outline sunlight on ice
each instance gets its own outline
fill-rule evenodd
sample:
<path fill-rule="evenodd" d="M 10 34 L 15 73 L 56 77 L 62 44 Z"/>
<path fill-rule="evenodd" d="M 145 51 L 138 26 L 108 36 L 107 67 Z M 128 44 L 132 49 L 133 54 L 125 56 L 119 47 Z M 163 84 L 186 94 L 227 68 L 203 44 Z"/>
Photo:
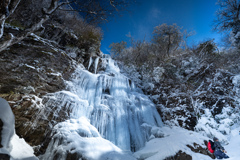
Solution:
<path fill-rule="evenodd" d="M 65 133 L 73 133 L 77 135 L 79 141 L 87 146 L 89 146 L 88 142 L 97 147 L 99 144 L 98 140 L 101 139 L 103 146 L 111 148 L 114 153 L 122 150 L 127 151 L 136 151 L 143 147 L 151 135 L 151 128 L 156 126 L 159 127 L 163 125 L 160 117 L 153 103 L 143 94 L 136 92 L 134 83 L 129 79 L 121 74 L 119 69 L 111 58 L 103 54 L 102 62 L 106 62 L 106 70 L 100 74 L 93 74 L 88 71 L 81 68 L 82 67 L 77 68 L 72 77 L 72 79 L 68 84 L 69 91 L 64 91 L 56 93 L 50 97 L 46 105 L 57 106 L 58 112 L 63 106 L 65 108 L 72 119 L 58 124 L 54 128 L 57 133 L 52 140 L 45 155 L 49 157 L 51 149 L 58 148 L 57 146 L 66 147 L 64 150 L 70 147 L 74 147 L 63 142 L 59 142 L 59 137 L 63 136 L 71 142 L 74 138 L 70 135 Z M 95 158 L 88 154 L 87 149 L 84 151 L 80 149 L 84 156 L 95 159 Z M 95 72 L 98 64 L 98 58 L 95 61 Z M 102 147 L 97 148 L 91 148 L 100 152 Z M 91 137 L 91 141 L 86 140 L 86 137 Z M 149 127 L 145 127 L 147 123 Z M 90 64 L 92 63 L 90 58 Z"/>

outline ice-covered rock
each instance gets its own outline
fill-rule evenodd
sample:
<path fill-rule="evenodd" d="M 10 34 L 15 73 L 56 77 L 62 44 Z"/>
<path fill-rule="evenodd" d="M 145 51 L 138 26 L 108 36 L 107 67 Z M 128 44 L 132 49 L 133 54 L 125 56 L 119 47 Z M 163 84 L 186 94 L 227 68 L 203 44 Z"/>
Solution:
<path fill-rule="evenodd" d="M 101 137 L 96 128 L 89 123 L 89 120 L 84 117 L 80 117 L 82 118 L 68 120 L 64 122 L 60 123 L 55 126 L 53 131 L 55 133 L 44 155 L 39 157 L 42 159 L 51 160 L 56 158 L 64 160 L 70 158 L 74 153 L 77 159 L 84 158 L 90 160 L 105 159 L 120 160 L 125 159 L 132 160 L 136 159 L 128 153 L 126 153 L 109 141 Z"/>

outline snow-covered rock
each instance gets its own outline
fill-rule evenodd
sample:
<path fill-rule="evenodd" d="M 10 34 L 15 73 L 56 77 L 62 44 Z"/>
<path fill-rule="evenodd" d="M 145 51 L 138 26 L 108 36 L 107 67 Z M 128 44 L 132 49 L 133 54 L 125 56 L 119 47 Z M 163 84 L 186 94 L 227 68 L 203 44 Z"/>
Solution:
<path fill-rule="evenodd" d="M 210 160 L 213 159 L 209 157 L 209 156 L 198 153 L 193 152 L 187 145 L 193 146 L 195 144 L 193 143 L 198 144 L 202 146 L 204 148 L 206 147 L 204 143 L 203 142 L 209 139 L 207 139 L 207 138 L 198 133 L 191 131 L 178 127 L 168 128 L 170 127 L 163 127 L 158 129 L 165 135 L 162 137 L 153 139 L 146 143 L 146 145 L 140 150 L 134 153 L 134 156 L 139 159 L 152 160 L 163 160 L 168 157 L 172 156 L 176 154 L 180 151 L 184 152 L 192 157 L 193 160 Z"/>

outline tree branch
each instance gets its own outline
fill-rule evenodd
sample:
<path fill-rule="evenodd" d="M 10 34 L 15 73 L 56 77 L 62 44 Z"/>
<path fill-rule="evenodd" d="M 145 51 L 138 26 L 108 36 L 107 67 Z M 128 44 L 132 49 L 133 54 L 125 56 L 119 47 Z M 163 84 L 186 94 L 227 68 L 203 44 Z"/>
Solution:
<path fill-rule="evenodd" d="M 0 43 L 0 52 L 17 43 L 18 43 L 27 37 L 32 33 L 38 30 L 42 27 L 43 23 L 45 23 L 49 18 L 49 16 L 47 15 L 51 14 L 59 8 L 60 6 L 65 5 L 69 3 L 71 3 L 74 1 L 66 3 L 60 3 L 62 4 L 58 5 L 58 0 L 52 0 L 51 3 L 50 7 L 48 9 L 44 8 L 43 9 L 43 10 L 45 14 L 38 23 L 37 23 L 33 25 L 29 28 L 24 30 L 18 37 L 16 37 L 11 34 L 9 35 L 11 36 L 6 37 L 7 41 L 6 39 L 1 45 Z M 2 38 L 4 32 L 4 28 L 5 20 L 9 17 L 3 14 L 0 19 L 1 31 L 0 32 L 0 38 Z M 11 12 L 12 14 L 21 0 L 15 0 L 16 4 L 12 9 Z M 13 3 L 14 1 L 14 0 L 12 1 Z"/>
<path fill-rule="evenodd" d="M 1 39 L 4 33 L 4 27 L 6 19 L 14 12 L 21 0 L 11 0 L 13 1 L 9 1 L 9 3 L 6 3 L 6 7 L 4 4 L 2 7 L 5 7 L 5 13 L 0 13 L 0 39 Z"/>
<path fill-rule="evenodd" d="M 11 34 L 9 34 L 11 35 L 6 38 L 9 39 L 5 41 L 1 44 L 0 45 L 0 52 L 4 50 L 13 45 L 18 43 L 27 37 L 32 33 L 40 29 L 43 23 L 47 21 L 49 17 L 47 16 L 45 16 L 45 17 L 41 19 L 38 23 L 33 25 L 31 28 L 27 29 L 21 33 L 21 35 L 17 37 L 16 37 Z"/>

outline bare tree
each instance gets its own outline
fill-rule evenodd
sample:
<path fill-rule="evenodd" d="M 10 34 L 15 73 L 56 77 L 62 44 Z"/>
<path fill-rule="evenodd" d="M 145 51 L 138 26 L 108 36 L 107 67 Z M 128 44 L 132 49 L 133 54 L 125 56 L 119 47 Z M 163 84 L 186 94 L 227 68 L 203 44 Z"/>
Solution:
<path fill-rule="evenodd" d="M 168 25 L 164 23 L 164 24 L 155 27 L 155 28 L 153 32 L 153 39 L 152 41 L 158 45 L 161 49 L 162 50 L 164 50 L 168 56 L 170 55 L 170 51 L 174 51 L 179 47 L 181 40 L 182 42 L 182 37 L 181 28 L 175 24 L 171 25 Z"/>
<path fill-rule="evenodd" d="M 188 38 L 196 34 L 196 32 L 195 31 L 191 31 L 189 32 L 186 30 L 184 30 L 182 36 L 183 34 L 183 41 L 182 42 L 185 49 L 186 50 L 188 50 L 187 42 Z"/>
<path fill-rule="evenodd" d="M 214 30 L 221 32 L 224 31 L 229 31 L 231 32 L 230 36 L 230 40 L 232 43 L 234 45 L 240 48 L 240 1 L 238 0 L 219 0 L 218 3 L 218 4 L 220 7 L 220 9 L 216 12 L 217 18 L 214 22 Z"/>
<path fill-rule="evenodd" d="M 220 6 L 220 9 L 216 12 L 217 18 L 214 22 L 214 29 L 218 31 L 222 31 L 234 29 L 239 29 L 240 21 L 240 1 L 238 0 L 219 0 L 217 4 Z"/>
<path fill-rule="evenodd" d="M 103 22 L 104 21 L 108 21 L 110 17 L 112 17 L 116 12 L 119 13 L 119 11 L 125 11 L 129 4 L 133 3 L 136 0 L 127 0 L 129 1 L 123 0 L 78 0 L 74 2 L 74 4 L 69 6 L 70 11 L 75 11 L 80 13 L 84 18 L 87 22 L 94 23 L 94 24 Z M 64 0 L 66 1 L 68 0 Z"/>
<path fill-rule="evenodd" d="M 111 53 L 112 57 L 116 57 L 115 58 L 117 57 L 120 58 L 121 57 L 121 53 L 122 53 L 125 48 L 126 50 L 127 44 L 128 43 L 124 41 L 120 41 L 122 42 L 111 43 L 109 47 L 111 49 Z"/>

